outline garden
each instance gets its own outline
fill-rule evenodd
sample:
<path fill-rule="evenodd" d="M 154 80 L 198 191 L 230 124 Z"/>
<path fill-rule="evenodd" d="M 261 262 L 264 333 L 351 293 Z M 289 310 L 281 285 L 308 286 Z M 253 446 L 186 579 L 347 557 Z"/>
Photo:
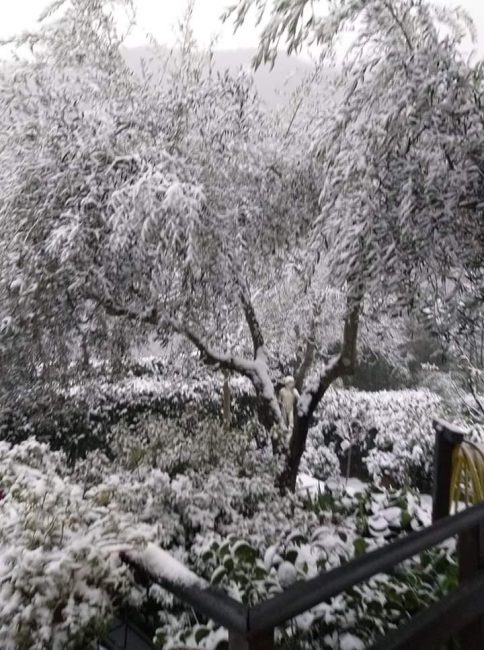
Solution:
<path fill-rule="evenodd" d="M 431 524 L 435 418 L 443 418 L 464 428 L 472 444 L 484 444 L 483 210 L 484 206 L 484 68 L 464 55 L 461 47 L 473 28 L 463 11 L 442 9 L 425 0 L 336 0 L 324 13 L 324 2 L 239 0 L 223 18 L 238 30 L 257 14 L 262 31 L 254 66 L 275 63 L 282 43 L 291 55 L 311 45 L 319 52 L 311 72 L 280 106 L 268 108 L 261 99 L 249 71 L 213 71 L 212 52 L 198 46 L 193 31 L 194 2 L 188 2 L 175 47 L 169 54 L 155 44 L 140 72 L 131 70 L 123 53 L 126 24 L 135 23 L 135 4 L 129 0 L 59 0 L 48 5 L 36 28 L 2 44 L 16 54 L 0 67 L 0 647 L 6 650 L 82 650 L 99 647 L 121 615 L 130 618 L 158 648 L 223 650 L 228 632 L 155 583 L 142 586 L 123 554 L 162 549 L 167 566 L 192 571 L 202 583 L 250 606 Z M 284 650 L 363 650 L 453 590 L 459 581 L 454 538 L 297 616 L 276 630 L 276 646 Z M 454 491 L 454 509 L 462 508 L 460 483 Z"/>

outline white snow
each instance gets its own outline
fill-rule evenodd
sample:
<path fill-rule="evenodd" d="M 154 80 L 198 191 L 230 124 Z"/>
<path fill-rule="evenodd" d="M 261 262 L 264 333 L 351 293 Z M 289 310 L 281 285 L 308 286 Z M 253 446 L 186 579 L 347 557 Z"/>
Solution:
<path fill-rule="evenodd" d="M 400 507 L 391 507 L 381 510 L 379 514 L 391 525 L 399 526 L 401 522 L 402 510 Z"/>
<path fill-rule="evenodd" d="M 347 633 L 342 635 L 340 639 L 340 650 L 364 650 L 365 645 L 361 639 L 351 634 Z"/>
<path fill-rule="evenodd" d="M 296 491 L 299 492 L 303 492 L 309 494 L 316 494 L 323 493 L 325 485 L 323 481 L 319 480 L 308 474 L 300 473 L 297 478 Z"/>
<path fill-rule="evenodd" d="M 434 418 L 434 422 L 436 427 L 439 431 L 443 430 L 447 430 L 452 433 L 466 435 L 468 435 L 469 432 L 452 423 L 440 418 Z"/>
<path fill-rule="evenodd" d="M 143 551 L 135 551 L 127 552 L 127 556 L 134 562 L 142 566 L 148 572 L 154 576 L 158 577 L 171 583 L 187 587 L 195 586 L 203 588 L 207 586 L 204 580 L 195 574 L 168 553 L 153 543 L 149 543 Z"/>
<path fill-rule="evenodd" d="M 297 578 L 297 571 L 293 564 L 289 562 L 285 561 L 280 564 L 278 571 L 278 578 L 280 583 L 283 588 L 287 588 L 295 582 Z"/>
<path fill-rule="evenodd" d="M 368 488 L 368 484 L 356 478 L 348 478 L 345 484 L 345 490 L 350 496 L 354 496 L 356 494 L 364 492 Z"/>

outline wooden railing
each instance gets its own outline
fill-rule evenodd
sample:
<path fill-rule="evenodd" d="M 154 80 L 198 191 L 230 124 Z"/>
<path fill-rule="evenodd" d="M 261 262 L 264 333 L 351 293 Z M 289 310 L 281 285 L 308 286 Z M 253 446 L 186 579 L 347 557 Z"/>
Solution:
<path fill-rule="evenodd" d="M 462 650 L 484 650 L 484 502 L 448 517 L 449 510 L 451 465 L 449 461 L 453 446 L 461 442 L 464 434 L 442 421 L 435 421 L 436 447 L 434 465 L 434 523 L 429 527 L 412 533 L 366 555 L 306 581 L 297 582 L 283 592 L 252 607 L 246 607 L 220 591 L 209 588 L 187 587 L 158 579 L 125 557 L 141 581 L 147 583 L 157 582 L 195 610 L 228 629 L 229 650 L 273 650 L 275 628 L 377 574 L 388 572 L 400 563 L 452 537 L 458 537 L 459 588 L 417 615 L 373 646 L 373 650 L 438 650 L 449 638 L 459 635 Z"/>

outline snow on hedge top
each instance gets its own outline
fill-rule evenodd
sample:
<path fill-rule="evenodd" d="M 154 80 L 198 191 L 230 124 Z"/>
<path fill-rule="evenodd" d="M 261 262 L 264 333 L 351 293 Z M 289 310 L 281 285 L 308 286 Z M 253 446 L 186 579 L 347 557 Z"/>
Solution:
<path fill-rule="evenodd" d="M 129 559 L 143 567 L 149 574 L 162 580 L 177 585 L 185 587 L 194 587 L 205 588 L 207 585 L 204 580 L 191 571 L 168 553 L 155 544 L 149 543 L 143 551 L 131 551 L 126 553 Z"/>
<path fill-rule="evenodd" d="M 168 378 L 164 376 L 155 375 L 142 377 L 128 377 L 115 383 L 97 380 L 79 385 L 71 386 L 62 391 L 67 397 L 78 399 L 86 398 L 96 404 L 105 401 L 126 401 L 160 399 L 175 401 L 179 399 L 187 400 L 218 399 L 221 391 L 221 377 L 210 375 L 201 380 L 194 381 L 183 377 Z M 230 378 L 230 387 L 234 395 L 250 394 L 253 390 L 250 380 L 244 377 L 235 377 Z"/>
<path fill-rule="evenodd" d="M 431 479 L 435 433 L 432 422 L 435 417 L 445 412 L 445 405 L 440 396 L 426 389 L 370 392 L 350 390 L 331 389 L 326 392 L 319 419 L 309 433 L 304 460 L 304 471 L 320 478 L 325 478 L 329 463 L 334 462 L 329 454 L 342 454 L 349 448 L 358 449 L 370 478 L 377 481 L 386 476 L 391 478 L 395 485 L 407 485 L 410 475 L 415 486 L 418 477 L 424 487 Z M 340 467 L 337 460 L 335 466 Z"/>
<path fill-rule="evenodd" d="M 439 431 L 446 430 L 453 434 L 457 434 L 468 435 L 469 431 L 464 429 L 461 427 L 444 419 L 435 417 L 434 422 L 436 426 Z"/>

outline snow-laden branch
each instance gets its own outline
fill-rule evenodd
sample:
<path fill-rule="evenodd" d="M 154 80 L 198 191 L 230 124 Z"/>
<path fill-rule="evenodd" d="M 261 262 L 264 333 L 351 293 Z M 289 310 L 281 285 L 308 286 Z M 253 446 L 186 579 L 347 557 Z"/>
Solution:
<path fill-rule="evenodd" d="M 267 407 L 270 417 L 265 425 L 269 430 L 273 424 L 282 424 L 282 415 L 273 383 L 270 376 L 265 349 L 263 345 L 256 350 L 254 359 L 247 359 L 241 356 L 228 354 L 215 349 L 199 334 L 191 326 L 169 319 L 168 324 L 173 330 L 187 338 L 199 351 L 204 362 L 209 365 L 214 365 L 224 370 L 237 373 L 247 377 L 252 382 L 258 397 Z"/>
<path fill-rule="evenodd" d="M 203 588 L 207 587 L 206 582 L 165 551 L 155 544 L 149 543 L 144 550 L 129 550 L 122 553 L 123 560 L 144 570 L 149 576 L 155 580 L 174 585 L 178 585 L 184 587 L 195 587 Z"/>
<path fill-rule="evenodd" d="M 172 319 L 168 319 L 165 323 L 169 325 L 175 332 L 184 336 L 197 348 L 201 355 L 203 361 L 208 365 L 214 365 L 218 366 L 222 369 L 241 374 L 252 380 L 254 374 L 257 370 L 255 361 L 236 355 L 228 354 L 214 348 L 192 327 L 179 321 Z"/>
<path fill-rule="evenodd" d="M 123 317 L 131 320 L 156 326 L 160 324 L 160 318 L 158 310 L 155 306 L 149 306 L 148 308 L 140 310 L 126 305 L 122 305 L 115 302 L 108 295 L 100 295 L 99 293 L 88 290 L 84 293 L 85 297 L 95 302 L 102 307 L 109 316 L 119 317 Z"/>

